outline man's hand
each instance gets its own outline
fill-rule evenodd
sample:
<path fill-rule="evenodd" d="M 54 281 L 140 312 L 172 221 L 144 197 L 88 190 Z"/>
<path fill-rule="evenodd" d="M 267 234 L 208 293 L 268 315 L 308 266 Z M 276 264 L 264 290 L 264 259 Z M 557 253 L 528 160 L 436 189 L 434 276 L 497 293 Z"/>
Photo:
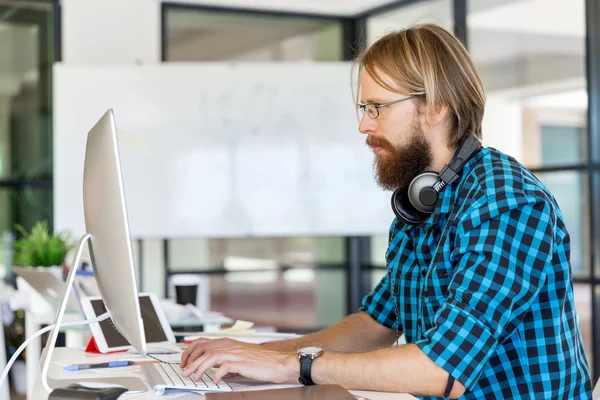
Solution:
<path fill-rule="evenodd" d="M 181 359 L 180 367 L 185 368 L 187 364 L 192 362 L 202 356 L 206 352 L 212 350 L 217 350 L 239 348 L 249 349 L 254 348 L 258 349 L 260 345 L 248 343 L 226 338 L 216 339 L 200 338 L 193 341 L 184 352 Z"/>
<path fill-rule="evenodd" d="M 219 339 L 192 343 L 183 355 L 181 365 L 185 370 L 184 377 L 192 376 L 193 381 L 198 381 L 206 370 L 212 367 L 218 368 L 214 378 L 217 385 L 226 374 L 238 374 L 248 378 L 269 382 L 280 383 L 297 381 L 299 373 L 299 362 L 296 353 L 291 353 L 262 350 L 259 346 L 226 339 Z"/>

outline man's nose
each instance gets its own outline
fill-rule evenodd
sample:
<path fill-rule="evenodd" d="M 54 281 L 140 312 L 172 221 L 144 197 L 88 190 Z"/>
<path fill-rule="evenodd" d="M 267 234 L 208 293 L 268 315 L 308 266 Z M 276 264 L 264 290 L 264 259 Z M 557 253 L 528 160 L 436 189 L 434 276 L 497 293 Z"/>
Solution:
<path fill-rule="evenodd" d="M 359 131 L 364 134 L 374 133 L 376 126 L 376 121 L 368 116 L 366 112 L 362 117 L 359 124 Z"/>

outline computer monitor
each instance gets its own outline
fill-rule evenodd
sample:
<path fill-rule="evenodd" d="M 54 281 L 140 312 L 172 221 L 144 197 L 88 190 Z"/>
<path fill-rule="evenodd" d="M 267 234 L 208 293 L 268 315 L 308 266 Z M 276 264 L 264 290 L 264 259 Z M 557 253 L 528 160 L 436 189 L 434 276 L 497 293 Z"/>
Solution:
<path fill-rule="evenodd" d="M 47 373 L 58 333 L 60 328 L 83 248 L 87 242 L 99 292 L 107 311 L 94 320 L 84 321 L 83 324 L 102 321 L 110 317 L 115 327 L 130 344 L 143 356 L 147 355 L 145 332 L 141 313 L 132 252 L 120 162 L 115 120 L 112 110 L 108 110 L 92 128 L 88 134 L 83 179 L 83 196 L 85 223 L 87 233 L 82 236 L 77 246 L 72 268 L 67 277 L 65 292 L 59 304 L 40 362 L 43 387 L 49 392 L 53 389 L 48 385 Z M 43 331 L 38 331 L 35 335 L 40 335 Z"/>
<path fill-rule="evenodd" d="M 146 355 L 146 343 L 139 301 L 127 213 L 114 114 L 112 110 L 108 110 L 88 133 L 85 159 L 83 183 L 83 200 L 86 230 L 91 236 L 88 242 L 91 261 L 99 291 L 105 306 L 116 328 L 140 354 Z"/>

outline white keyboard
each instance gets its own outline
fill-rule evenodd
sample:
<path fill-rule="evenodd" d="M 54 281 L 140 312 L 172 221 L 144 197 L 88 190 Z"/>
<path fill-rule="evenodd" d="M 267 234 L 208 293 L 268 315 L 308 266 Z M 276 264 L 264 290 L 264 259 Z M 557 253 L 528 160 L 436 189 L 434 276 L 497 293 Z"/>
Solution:
<path fill-rule="evenodd" d="M 155 395 L 164 395 L 166 389 L 182 390 L 197 391 L 201 392 L 210 391 L 232 391 L 231 387 L 222 379 L 218 385 L 213 381 L 215 369 L 210 369 L 204 373 L 200 380 L 194 381 L 189 377 L 184 377 L 182 369 L 176 364 L 158 363 L 146 364 L 142 365 L 142 369 L 149 382 Z"/>

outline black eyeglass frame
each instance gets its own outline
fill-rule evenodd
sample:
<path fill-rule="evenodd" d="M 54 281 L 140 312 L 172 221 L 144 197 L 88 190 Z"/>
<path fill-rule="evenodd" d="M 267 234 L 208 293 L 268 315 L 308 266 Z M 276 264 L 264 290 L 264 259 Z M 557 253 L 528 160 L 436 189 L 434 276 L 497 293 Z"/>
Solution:
<path fill-rule="evenodd" d="M 413 95 L 408 97 L 388 102 L 380 104 L 370 104 L 358 103 L 358 107 L 361 113 L 361 118 L 366 113 L 371 119 L 375 119 L 379 117 L 380 113 L 379 112 L 379 108 L 388 106 L 408 100 L 418 97 L 417 95 Z M 369 107 L 373 107 L 372 109 L 376 112 L 376 116 L 373 117 L 369 112 Z"/>

